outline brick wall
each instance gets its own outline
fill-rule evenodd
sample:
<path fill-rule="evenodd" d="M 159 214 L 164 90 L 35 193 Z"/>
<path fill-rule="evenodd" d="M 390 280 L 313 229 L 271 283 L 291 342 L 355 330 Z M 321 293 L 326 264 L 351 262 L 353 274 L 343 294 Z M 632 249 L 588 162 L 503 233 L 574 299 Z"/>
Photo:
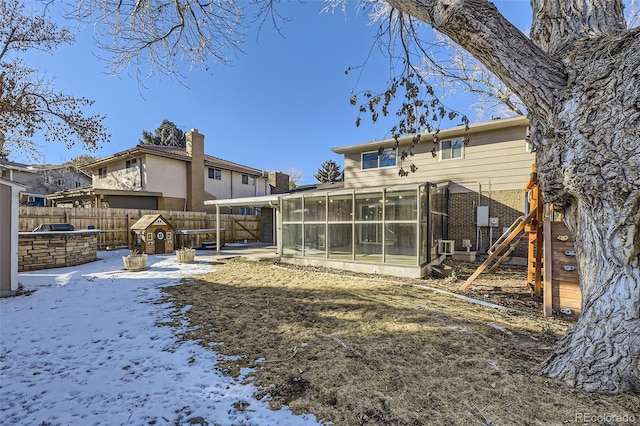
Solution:
<path fill-rule="evenodd" d="M 18 272 L 78 265 L 97 260 L 97 232 L 70 232 L 68 233 L 19 233 L 18 244 Z"/>
<path fill-rule="evenodd" d="M 449 204 L 449 239 L 455 240 L 455 250 L 465 250 L 462 246 L 462 239 L 471 239 L 472 250 L 485 251 L 490 247 L 490 240 L 494 242 L 502 235 L 503 229 L 508 227 L 520 216 L 524 214 L 525 190 L 507 190 L 503 191 L 483 192 L 478 200 L 478 192 L 450 193 Z M 481 228 L 479 242 L 476 237 L 476 208 L 478 206 L 489 206 L 489 217 L 498 217 L 499 225 L 493 229 L 492 236 L 488 227 Z M 527 257 L 527 242 L 522 242 L 513 255 L 520 257 Z"/>

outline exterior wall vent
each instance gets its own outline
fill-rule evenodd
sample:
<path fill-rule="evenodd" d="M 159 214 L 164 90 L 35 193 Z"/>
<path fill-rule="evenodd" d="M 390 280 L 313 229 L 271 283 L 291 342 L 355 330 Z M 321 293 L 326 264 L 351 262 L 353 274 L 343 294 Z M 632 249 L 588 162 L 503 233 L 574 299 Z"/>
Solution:
<path fill-rule="evenodd" d="M 451 255 L 455 254 L 454 253 L 455 245 L 455 240 L 438 240 L 438 254 Z"/>

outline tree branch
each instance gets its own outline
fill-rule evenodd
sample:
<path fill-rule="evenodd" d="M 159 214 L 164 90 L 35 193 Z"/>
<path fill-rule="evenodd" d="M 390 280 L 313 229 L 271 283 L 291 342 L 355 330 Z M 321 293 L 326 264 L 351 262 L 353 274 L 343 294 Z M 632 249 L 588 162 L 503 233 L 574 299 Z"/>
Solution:
<path fill-rule="evenodd" d="M 544 52 L 501 15 L 493 4 L 485 0 L 389 0 L 390 4 L 397 9 L 431 25 L 439 31 L 444 33 L 474 56 L 519 96 L 529 111 L 538 111 L 546 115 L 550 112 L 558 90 L 566 86 L 566 78 L 562 63 Z"/>

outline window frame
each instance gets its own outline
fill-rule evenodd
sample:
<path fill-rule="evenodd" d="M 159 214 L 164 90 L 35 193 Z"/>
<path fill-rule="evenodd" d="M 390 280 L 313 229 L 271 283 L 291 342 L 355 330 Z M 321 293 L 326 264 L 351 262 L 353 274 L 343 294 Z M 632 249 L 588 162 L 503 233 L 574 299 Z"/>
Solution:
<path fill-rule="evenodd" d="M 105 167 L 102 167 L 98 168 L 98 178 L 101 179 L 106 178 L 107 174 L 107 168 Z"/>
<path fill-rule="evenodd" d="M 210 179 L 217 180 L 221 181 L 222 175 L 222 170 L 218 168 L 209 167 L 208 170 L 208 178 Z"/>
<path fill-rule="evenodd" d="M 126 160 L 125 165 L 126 170 L 129 170 L 134 168 L 135 165 L 137 168 L 137 159 L 133 158 L 134 159 L 130 159 Z"/>
<path fill-rule="evenodd" d="M 382 155 L 379 155 L 379 151 L 370 151 L 361 153 L 361 170 L 368 170 L 385 169 L 397 167 L 397 155 L 394 148 L 387 148 L 383 150 Z M 376 155 L 376 167 L 365 167 L 365 157 L 372 154 Z M 387 160 L 393 160 L 393 165 L 381 165 L 381 161 L 383 158 Z M 395 153 L 393 157 L 389 157 L 391 153 Z"/>
<path fill-rule="evenodd" d="M 465 156 L 464 142 L 462 138 L 454 138 L 452 139 L 440 140 L 439 161 L 447 161 L 464 160 Z M 459 142 L 460 146 L 460 157 L 454 157 L 453 154 L 454 147 L 452 142 Z M 450 143 L 451 145 L 447 150 L 450 156 L 449 158 L 443 158 L 443 154 L 445 151 L 443 144 Z"/>
<path fill-rule="evenodd" d="M 243 174 L 241 180 L 242 184 L 246 185 L 255 186 L 256 184 L 256 177 L 251 175 L 245 174 Z"/>

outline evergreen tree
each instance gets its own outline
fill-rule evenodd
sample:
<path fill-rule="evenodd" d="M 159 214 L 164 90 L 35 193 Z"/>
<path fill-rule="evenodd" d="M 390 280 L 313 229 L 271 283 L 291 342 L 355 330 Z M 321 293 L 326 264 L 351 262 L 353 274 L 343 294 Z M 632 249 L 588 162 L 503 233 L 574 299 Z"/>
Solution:
<path fill-rule="evenodd" d="M 339 165 L 335 161 L 331 160 L 326 160 L 328 161 L 323 162 L 317 173 L 313 175 L 318 181 L 320 183 L 329 183 L 338 182 L 343 180 L 343 173 Z"/>
<path fill-rule="evenodd" d="M 142 134 L 141 144 L 168 146 L 180 148 L 185 148 L 186 141 L 184 132 L 180 129 L 172 122 L 165 119 L 157 129 L 152 133 L 148 131 L 143 131 Z"/>

